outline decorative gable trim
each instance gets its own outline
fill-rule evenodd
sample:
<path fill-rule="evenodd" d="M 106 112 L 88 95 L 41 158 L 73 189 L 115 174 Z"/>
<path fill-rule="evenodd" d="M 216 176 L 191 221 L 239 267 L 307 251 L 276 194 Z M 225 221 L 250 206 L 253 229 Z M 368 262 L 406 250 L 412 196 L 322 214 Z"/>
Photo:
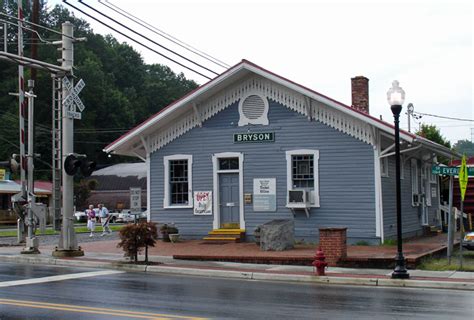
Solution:
<path fill-rule="evenodd" d="M 258 76 L 254 76 L 226 90 L 196 106 L 189 108 L 189 112 L 171 124 L 150 137 L 150 151 L 156 151 L 203 122 L 207 120 L 234 103 L 251 94 L 258 94 L 281 104 L 294 111 L 306 116 L 311 120 L 315 120 L 320 122 L 362 141 L 368 144 L 375 145 L 373 137 L 373 133 L 370 125 L 362 121 L 312 99 L 274 82 Z"/>

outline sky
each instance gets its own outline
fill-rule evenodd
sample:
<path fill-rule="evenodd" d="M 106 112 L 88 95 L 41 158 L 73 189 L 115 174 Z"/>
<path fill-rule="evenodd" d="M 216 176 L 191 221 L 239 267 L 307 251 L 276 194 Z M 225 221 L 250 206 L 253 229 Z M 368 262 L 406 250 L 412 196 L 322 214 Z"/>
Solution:
<path fill-rule="evenodd" d="M 398 80 L 407 94 L 400 124 L 401 129 L 408 129 L 406 105 L 412 103 L 416 112 L 468 120 L 474 120 L 473 92 L 473 4 L 469 0 L 355 1 L 335 1 L 241 0 L 237 1 L 131 0 L 101 0 L 106 4 L 115 6 L 130 13 L 162 31 L 232 66 L 246 59 L 266 69 L 346 104 L 351 105 L 351 78 L 360 75 L 369 78 L 369 94 L 370 114 L 389 122 L 394 121 L 386 96 L 393 80 Z M 83 1 L 169 49 L 173 50 L 221 74 L 225 69 L 202 58 L 127 19 L 96 0 Z M 202 85 L 208 80 L 123 37 L 66 5 L 77 16 L 86 19 L 96 33 L 111 34 L 122 42 L 127 42 L 141 53 L 146 63 L 167 64 L 174 72 L 183 72 L 186 77 Z M 422 123 L 436 125 L 444 137 L 452 143 L 462 139 L 474 140 L 474 121 L 459 121 L 424 115 L 421 119 L 411 119 L 412 132 Z M 173 55 L 146 41 L 101 16 L 100 20 L 171 57 Z M 100 16 L 75 0 L 67 0 L 73 5 L 96 17 Z M 48 6 L 61 1 L 50 0 Z M 204 71 L 208 75 L 216 76 Z"/>

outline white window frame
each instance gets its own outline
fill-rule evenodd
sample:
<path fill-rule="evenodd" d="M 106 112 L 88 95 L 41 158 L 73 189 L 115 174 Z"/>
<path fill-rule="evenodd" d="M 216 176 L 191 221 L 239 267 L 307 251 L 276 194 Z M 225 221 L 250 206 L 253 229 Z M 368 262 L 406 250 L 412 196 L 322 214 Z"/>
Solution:
<path fill-rule="evenodd" d="M 426 206 L 432 206 L 431 186 L 431 175 L 430 164 L 424 164 L 425 178 L 425 192 Z"/>
<path fill-rule="evenodd" d="M 307 149 L 298 149 L 296 150 L 290 150 L 286 151 L 287 171 L 287 190 L 286 195 L 287 201 L 287 205 L 289 205 L 288 190 L 293 190 L 292 171 L 292 155 L 313 155 L 314 180 L 314 190 L 312 190 L 314 201 L 310 205 L 310 207 L 320 207 L 319 186 L 319 150 Z"/>
<path fill-rule="evenodd" d="M 411 175 L 412 195 L 412 206 L 418 206 L 418 204 L 415 204 L 413 200 L 413 195 L 418 194 L 420 193 L 418 167 L 417 159 L 411 159 Z"/>
<path fill-rule="evenodd" d="M 429 174 L 429 182 L 435 184 L 437 184 L 437 175 L 433 174 L 431 168 L 433 166 L 432 164 L 428 164 L 429 168 L 428 166 Z"/>
<path fill-rule="evenodd" d="M 192 183 L 192 179 L 193 155 L 177 154 L 175 155 L 163 156 L 164 162 L 164 202 L 163 207 L 166 209 L 192 208 L 193 208 L 193 195 L 192 191 L 193 187 Z M 173 160 L 188 160 L 188 204 L 184 205 L 178 204 L 179 205 L 174 205 L 170 203 L 170 197 L 169 174 L 169 163 Z"/>
<path fill-rule="evenodd" d="M 389 164 L 388 157 L 384 157 L 380 159 L 381 176 L 384 177 L 389 177 Z"/>
<path fill-rule="evenodd" d="M 255 124 L 268 125 L 269 123 L 268 116 L 269 106 L 268 99 L 257 91 L 252 90 L 240 99 L 238 107 L 239 117 L 238 127 L 239 126 L 244 126 L 250 124 Z M 254 95 L 259 97 L 263 100 L 264 104 L 264 111 L 262 115 L 262 116 L 257 119 L 248 119 L 244 114 L 242 109 L 244 101 L 250 96 Z"/>

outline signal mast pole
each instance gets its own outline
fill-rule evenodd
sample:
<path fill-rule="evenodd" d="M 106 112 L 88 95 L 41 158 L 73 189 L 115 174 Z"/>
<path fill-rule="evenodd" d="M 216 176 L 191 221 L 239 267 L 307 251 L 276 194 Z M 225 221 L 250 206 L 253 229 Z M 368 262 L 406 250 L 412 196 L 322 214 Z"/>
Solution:
<path fill-rule="evenodd" d="M 59 244 L 55 251 L 52 254 L 57 257 L 68 256 L 81 256 L 85 254 L 78 245 L 74 230 L 73 209 L 73 177 L 65 173 L 63 165 L 62 180 L 62 211 L 63 215 L 61 233 Z M 73 137 L 74 119 L 68 116 L 68 105 L 63 102 L 69 93 L 63 84 L 62 119 L 62 151 L 63 159 L 74 152 Z M 72 71 L 67 75 L 72 75 L 73 65 L 73 25 L 68 21 L 62 24 L 62 67 Z"/>

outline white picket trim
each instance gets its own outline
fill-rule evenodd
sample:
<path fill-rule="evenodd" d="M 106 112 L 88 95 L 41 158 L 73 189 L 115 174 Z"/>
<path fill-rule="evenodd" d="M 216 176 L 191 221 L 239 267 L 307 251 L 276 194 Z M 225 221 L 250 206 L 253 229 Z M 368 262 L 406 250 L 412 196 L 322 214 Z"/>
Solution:
<path fill-rule="evenodd" d="M 281 104 L 294 111 L 306 116 L 309 109 L 311 113 L 310 118 L 313 120 L 318 121 L 364 142 L 368 144 L 374 145 L 373 133 L 371 129 L 371 125 L 317 101 L 312 101 L 300 93 L 259 76 L 254 76 L 232 87 L 199 104 L 199 115 L 190 105 L 189 112 L 176 121 L 164 128 L 159 130 L 158 134 L 152 134 L 150 140 L 150 151 L 156 151 L 213 116 L 252 92 L 260 94 L 265 97 Z M 311 106 L 307 105 L 310 102 Z"/>

